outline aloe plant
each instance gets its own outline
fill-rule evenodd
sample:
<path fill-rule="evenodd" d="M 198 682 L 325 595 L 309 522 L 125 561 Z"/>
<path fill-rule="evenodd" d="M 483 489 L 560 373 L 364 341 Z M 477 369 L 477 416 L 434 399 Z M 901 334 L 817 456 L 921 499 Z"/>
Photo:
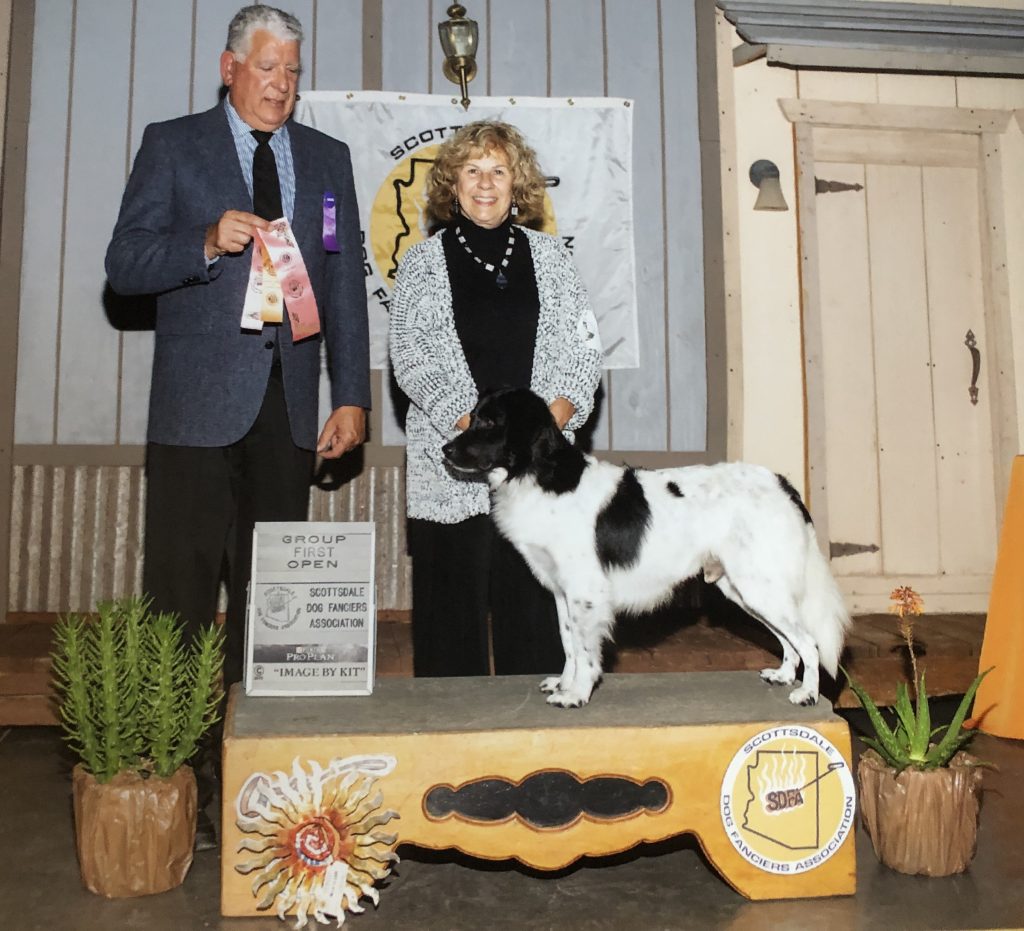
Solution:
<path fill-rule="evenodd" d="M 150 612 L 147 599 L 130 598 L 99 604 L 95 620 L 71 614 L 55 626 L 55 647 L 52 655 L 54 684 L 58 697 L 58 713 L 69 745 L 99 782 L 107 782 L 123 769 L 169 776 L 193 754 L 202 736 L 218 719 L 222 695 L 223 631 L 212 625 L 202 630 L 194 643 L 183 643 L 182 626 L 175 615 Z"/>
<path fill-rule="evenodd" d="M 947 727 L 932 728 L 929 702 L 926 690 L 924 672 L 918 673 L 914 644 L 914 617 L 923 613 L 924 607 L 922 599 L 911 587 L 905 586 L 894 589 L 890 596 L 894 604 L 890 611 L 899 616 L 899 631 L 908 649 L 913 674 L 915 698 L 912 703 L 906 683 L 898 683 L 895 707 L 895 726 L 890 726 L 871 697 L 843 668 L 848 683 L 867 714 L 875 736 L 862 738 L 865 744 L 879 755 L 885 763 L 898 771 L 911 767 L 924 770 L 948 766 L 954 755 L 969 744 L 976 732 L 963 729 L 963 724 L 978 687 L 991 668 L 980 673 L 972 682 Z"/>
<path fill-rule="evenodd" d="M 979 685 L 991 669 L 985 671 L 976 676 L 965 694 L 948 726 L 932 729 L 928 697 L 925 688 L 925 677 L 922 673 L 916 687 L 916 700 L 912 705 L 906 683 L 900 683 L 897 688 L 897 699 L 894 708 L 896 716 L 895 728 L 889 725 L 876 704 L 862 687 L 854 681 L 844 669 L 848 683 L 868 715 L 876 737 L 862 737 L 865 744 L 878 753 L 884 762 L 898 771 L 911 767 L 918 769 L 930 769 L 947 766 L 954 755 L 971 741 L 975 732 L 963 729 L 963 722 Z"/>

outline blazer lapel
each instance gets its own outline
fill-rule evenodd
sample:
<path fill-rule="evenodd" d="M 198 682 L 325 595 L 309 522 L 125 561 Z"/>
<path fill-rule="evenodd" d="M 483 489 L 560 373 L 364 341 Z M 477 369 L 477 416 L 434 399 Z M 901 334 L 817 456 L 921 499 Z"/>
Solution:
<path fill-rule="evenodd" d="M 243 209 L 252 210 L 252 198 L 245 183 L 234 142 L 223 105 L 219 105 L 203 114 L 205 118 L 194 142 L 195 151 L 206 177 L 215 179 L 219 206 L 223 209 Z"/>
<path fill-rule="evenodd" d="M 319 236 L 321 227 L 322 191 L 316 190 L 316 180 L 319 176 L 316 167 L 315 155 L 303 135 L 302 128 L 291 119 L 288 124 L 295 177 L 295 202 L 292 221 L 292 226 L 299 241 L 305 240 L 307 236 Z"/>

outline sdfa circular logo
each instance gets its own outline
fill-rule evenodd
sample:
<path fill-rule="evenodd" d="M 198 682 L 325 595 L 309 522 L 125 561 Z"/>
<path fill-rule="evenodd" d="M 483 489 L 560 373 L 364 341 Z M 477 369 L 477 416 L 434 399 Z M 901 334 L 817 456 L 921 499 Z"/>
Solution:
<path fill-rule="evenodd" d="M 837 851 L 853 830 L 855 806 L 854 782 L 849 766 L 838 749 L 814 728 L 790 725 L 765 730 L 747 740 L 734 756 L 726 772 L 721 791 L 720 810 L 723 826 L 733 846 L 747 861 L 762 870 L 775 874 L 798 874 L 818 867 Z"/>

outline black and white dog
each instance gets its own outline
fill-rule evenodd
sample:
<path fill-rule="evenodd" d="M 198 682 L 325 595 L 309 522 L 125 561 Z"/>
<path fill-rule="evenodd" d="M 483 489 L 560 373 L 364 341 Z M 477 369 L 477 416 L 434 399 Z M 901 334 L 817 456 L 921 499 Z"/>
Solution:
<path fill-rule="evenodd" d="M 527 389 L 505 389 L 483 396 L 473 412 L 469 428 L 443 447 L 445 459 L 454 471 L 486 475 L 492 491 L 493 515 L 500 530 L 519 549 L 539 581 L 554 593 L 566 662 L 562 674 L 545 679 L 540 686 L 554 706 L 577 707 L 587 703 L 600 677 L 603 641 L 610 636 L 616 612 L 644 612 L 666 602 L 680 583 L 699 573 L 779 637 L 784 652 L 781 667 L 760 672 L 764 681 L 789 685 L 795 682 L 798 662 L 803 662 L 803 682 L 788 696 L 795 705 L 814 704 L 818 699 L 819 663 L 834 676 L 850 617 L 818 545 L 810 517 L 799 496 L 786 479 L 762 467 L 739 463 L 645 471 L 604 463 L 580 452 L 563 437 L 543 400 Z"/>

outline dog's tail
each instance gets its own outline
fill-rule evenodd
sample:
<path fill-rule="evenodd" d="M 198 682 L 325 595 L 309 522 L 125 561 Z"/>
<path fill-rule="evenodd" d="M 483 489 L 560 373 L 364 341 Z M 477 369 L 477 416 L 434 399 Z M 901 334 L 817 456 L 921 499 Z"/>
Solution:
<path fill-rule="evenodd" d="M 812 631 L 817 643 L 820 664 L 832 677 L 836 676 L 846 633 L 851 621 L 841 593 L 820 549 L 813 529 L 808 525 L 809 534 L 805 572 L 805 591 L 801 607 L 806 630 Z"/>

